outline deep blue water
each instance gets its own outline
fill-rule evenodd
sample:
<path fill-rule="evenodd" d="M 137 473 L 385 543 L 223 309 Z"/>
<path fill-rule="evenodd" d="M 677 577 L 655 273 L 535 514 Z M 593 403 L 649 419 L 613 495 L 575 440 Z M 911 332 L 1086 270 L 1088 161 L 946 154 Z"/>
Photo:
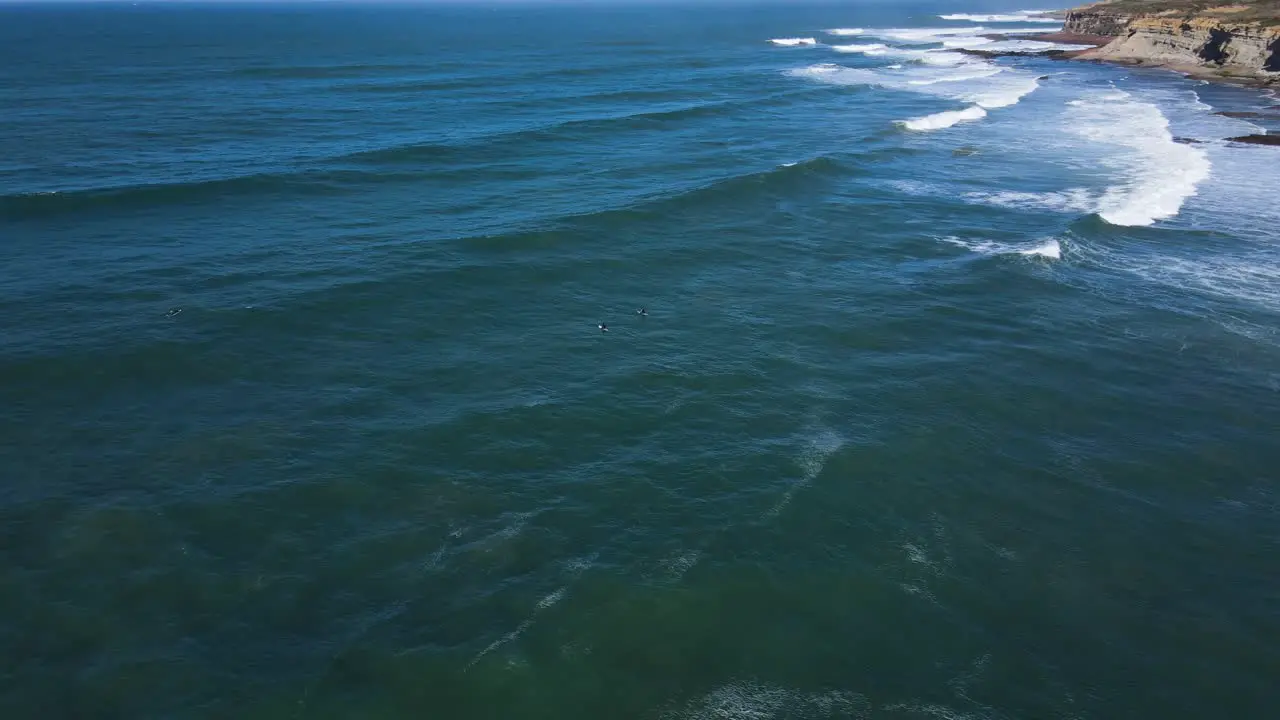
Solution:
<path fill-rule="evenodd" d="M 7 718 L 1266 718 L 1280 699 L 1280 501 L 1276 498 L 1280 455 L 1280 148 L 1233 146 L 1223 138 L 1280 127 L 1276 97 L 1163 73 L 1030 57 L 989 60 L 953 53 L 1013 24 L 939 19 L 937 14 L 1016 11 L 1015 2 L 620 6 L 0 5 L 0 714 Z"/>

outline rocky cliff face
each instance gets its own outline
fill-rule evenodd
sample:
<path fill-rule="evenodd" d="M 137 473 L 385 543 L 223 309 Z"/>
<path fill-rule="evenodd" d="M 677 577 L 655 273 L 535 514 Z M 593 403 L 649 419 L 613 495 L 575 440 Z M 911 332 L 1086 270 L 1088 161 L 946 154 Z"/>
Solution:
<path fill-rule="evenodd" d="M 1190 18 L 1171 16 L 1168 12 L 1157 15 L 1127 15 L 1098 7 L 1080 9 L 1067 14 L 1064 31 L 1086 35 L 1104 35 L 1118 38 L 1106 46 L 1081 55 L 1086 58 L 1185 66 L 1204 66 L 1220 69 L 1229 74 L 1255 75 L 1267 79 L 1280 79 L 1280 28 L 1256 23 L 1232 23 L 1224 18 Z"/>
<path fill-rule="evenodd" d="M 1126 33 L 1129 23 L 1134 19 L 1134 15 L 1084 8 L 1068 12 L 1065 18 L 1063 32 L 1073 34 L 1087 36 L 1119 36 Z"/>
<path fill-rule="evenodd" d="M 1232 26 L 1213 21 L 1154 18 L 1137 18 L 1130 22 L 1126 31 L 1109 45 L 1086 54 L 1095 59 L 1134 60 L 1158 63 L 1192 65 L 1215 65 L 1223 68 L 1260 73 L 1280 72 L 1280 32 L 1252 25 Z"/>

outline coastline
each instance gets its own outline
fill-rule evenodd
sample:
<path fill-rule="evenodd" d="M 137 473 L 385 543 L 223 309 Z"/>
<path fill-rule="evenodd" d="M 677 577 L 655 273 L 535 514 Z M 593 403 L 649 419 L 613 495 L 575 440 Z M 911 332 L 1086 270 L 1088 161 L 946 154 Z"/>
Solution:
<path fill-rule="evenodd" d="M 1258 0 L 1212 6 L 1188 3 L 1181 0 L 1105 0 L 1097 3 L 1063 11 L 1063 31 L 1032 36 L 1038 41 L 1092 45 L 1090 49 L 1057 54 L 1063 58 L 1169 70 L 1192 79 L 1263 88 L 1280 88 L 1280 3 Z"/>
<path fill-rule="evenodd" d="M 995 40 L 1019 39 L 1070 45 L 1087 45 L 1091 47 L 1075 50 L 1022 51 L 1018 50 L 992 51 L 975 48 L 960 51 L 969 54 L 985 57 L 1004 57 L 1037 56 L 1063 60 L 1071 60 L 1164 70 L 1177 73 L 1191 79 L 1223 83 L 1266 90 L 1280 90 L 1280 73 L 1263 74 L 1244 68 L 1236 68 L 1229 66 L 1214 66 L 1194 63 L 1132 57 L 1100 57 L 1097 52 L 1119 38 L 1110 36 L 1094 35 L 1056 31 L 1042 34 L 1015 34 L 992 33 L 983 36 Z"/>

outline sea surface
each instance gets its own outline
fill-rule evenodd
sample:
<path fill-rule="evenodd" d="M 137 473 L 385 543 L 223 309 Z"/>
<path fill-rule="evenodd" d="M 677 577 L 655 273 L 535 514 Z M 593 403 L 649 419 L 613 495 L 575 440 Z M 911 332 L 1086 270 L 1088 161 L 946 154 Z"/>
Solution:
<path fill-rule="evenodd" d="M 1224 138 L 1280 128 L 1280 99 L 1257 90 L 1201 83 L 1175 74 L 1026 56 L 981 59 L 963 48 L 1046 50 L 1016 34 L 1056 26 L 1013 2 L 594 4 L 7 5 L 0 7 L 0 710 L 3 718 L 985 719 L 1274 718 L 1280 693 L 1280 148 L 1233 145 Z"/>

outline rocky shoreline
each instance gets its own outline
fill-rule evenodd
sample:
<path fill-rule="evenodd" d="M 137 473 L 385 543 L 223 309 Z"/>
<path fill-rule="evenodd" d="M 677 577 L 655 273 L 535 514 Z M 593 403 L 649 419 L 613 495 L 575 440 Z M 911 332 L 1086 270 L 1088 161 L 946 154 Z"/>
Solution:
<path fill-rule="evenodd" d="M 1091 36 L 1108 41 L 1093 49 L 1075 54 L 1073 58 L 1170 69 L 1198 79 L 1262 86 L 1280 86 L 1280 4 L 1272 0 L 1237 0 L 1217 6 L 1178 0 L 1108 0 L 1100 3 L 1068 11 L 1064 18 L 1064 33 L 1080 37 Z"/>
<path fill-rule="evenodd" d="M 1080 50 L 1018 51 L 984 51 L 976 48 L 967 52 L 980 56 L 1035 55 L 1167 69 L 1197 79 L 1261 87 L 1280 88 L 1280 3 L 1275 0 L 1235 0 L 1235 4 L 1207 8 L 1180 0 L 1111 0 L 1063 12 L 1064 27 L 1058 32 L 1016 36 L 1021 39 L 1091 47 Z M 991 35 L 996 39 L 1007 39 L 1002 35 Z"/>

